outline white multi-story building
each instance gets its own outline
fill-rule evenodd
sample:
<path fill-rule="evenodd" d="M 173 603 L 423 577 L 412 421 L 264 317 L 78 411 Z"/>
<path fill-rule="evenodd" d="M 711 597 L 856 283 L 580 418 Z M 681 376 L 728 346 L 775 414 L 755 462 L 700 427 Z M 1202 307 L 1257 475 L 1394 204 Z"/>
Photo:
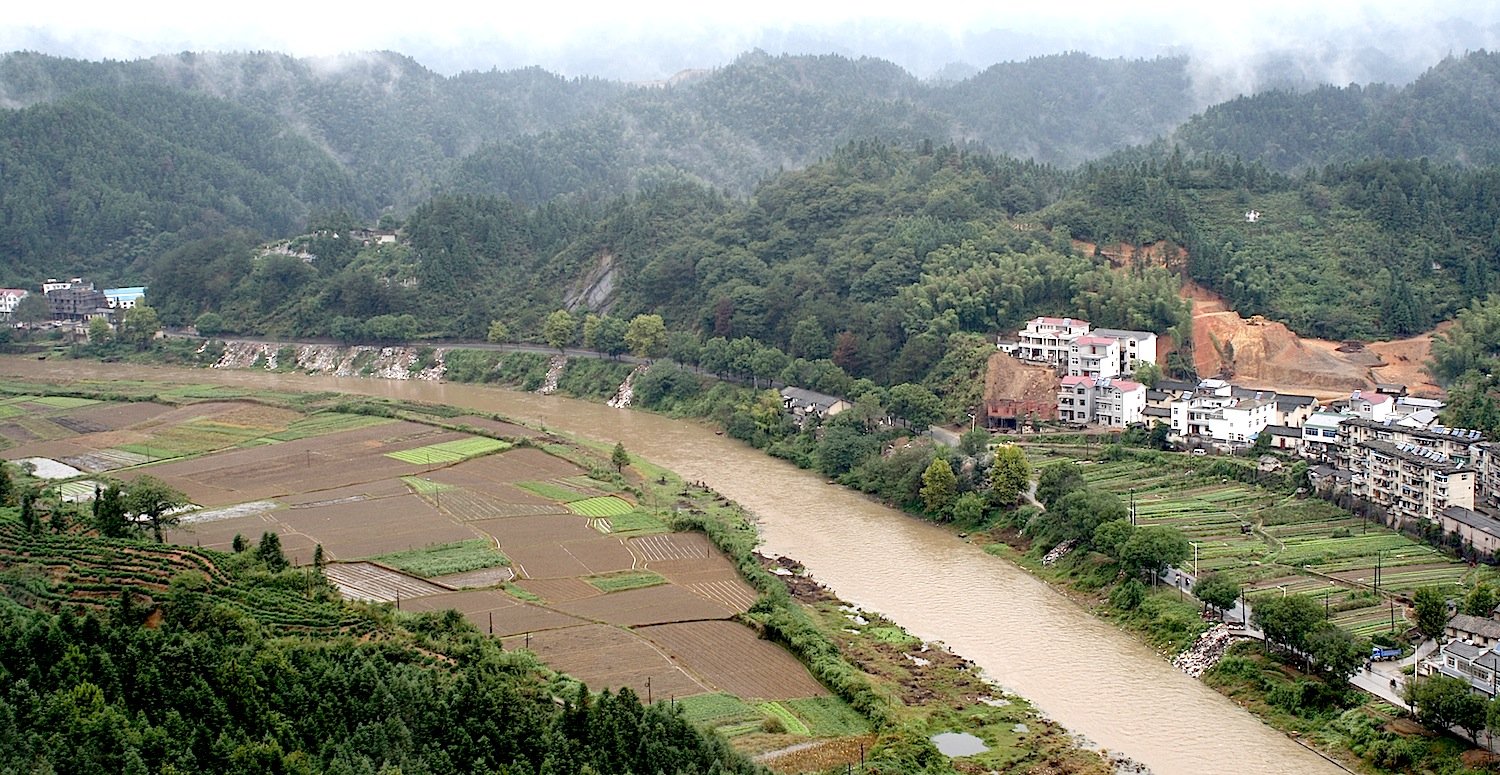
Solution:
<path fill-rule="evenodd" d="M 106 289 L 103 292 L 107 300 L 109 308 L 122 310 L 134 308 L 144 297 L 146 289 L 143 285 L 135 287 L 130 287 Z"/>
<path fill-rule="evenodd" d="M 1093 331 L 1093 335 L 1117 339 L 1120 343 L 1120 360 L 1119 375 L 1133 376 L 1138 363 L 1157 363 L 1158 351 L 1157 353 L 1158 337 L 1154 332 L 1101 328 Z"/>
<path fill-rule="evenodd" d="M 1108 378 L 1100 379 L 1079 375 L 1070 375 L 1062 379 L 1062 387 L 1058 395 L 1058 414 L 1061 421 L 1085 424 L 1096 424 L 1117 428 L 1124 428 L 1142 420 L 1146 404 L 1146 389 L 1144 385 L 1129 380 Z"/>
<path fill-rule="evenodd" d="M 1352 394 L 1349 403 L 1349 412 L 1358 418 L 1380 422 L 1390 419 L 1395 409 L 1395 400 L 1391 395 L 1369 391 L 1355 390 Z"/>
<path fill-rule="evenodd" d="M 1087 321 L 1053 317 L 1037 317 L 1027 323 L 1026 327 L 1018 333 L 1015 355 L 1023 360 L 1064 366 L 1068 360 L 1070 346 L 1073 340 L 1088 333 L 1090 325 Z"/>
<path fill-rule="evenodd" d="M 8 315 L 14 311 L 20 300 L 28 295 L 28 291 L 23 289 L 0 288 L 0 314 Z"/>
<path fill-rule="evenodd" d="M 1097 380 L 1120 376 L 1120 341 L 1114 338 L 1090 335 L 1074 338 L 1070 344 L 1067 364 L 1069 376 L 1086 376 Z"/>
<path fill-rule="evenodd" d="M 1451 505 L 1473 509 L 1475 474 L 1474 470 L 1435 450 L 1402 443 L 1370 440 L 1344 448 L 1345 465 L 1341 466 L 1353 474 L 1351 493 L 1384 508 L 1391 515 L 1402 522 L 1419 519 L 1438 523 L 1440 514 Z"/>
<path fill-rule="evenodd" d="M 1172 432 L 1182 438 L 1198 438 L 1233 444 L 1248 444 L 1277 419 L 1276 394 L 1270 391 L 1259 391 L 1237 388 L 1222 380 L 1209 379 L 1202 381 L 1191 395 L 1171 402 L 1168 407 Z"/>
<path fill-rule="evenodd" d="M 1157 363 L 1157 334 L 1150 332 L 1115 329 L 1099 329 L 1091 331 L 1088 321 L 1045 316 L 1032 319 L 1017 335 L 1015 340 L 997 340 L 998 348 L 1023 360 L 1066 367 L 1070 375 L 1100 378 L 1132 375 L 1140 363 Z M 1104 339 L 1113 340 L 1116 363 L 1113 368 L 1104 367 L 1101 360 L 1095 357 L 1103 354 L 1092 350 L 1101 346 Z M 1072 361 L 1074 354 L 1087 356 L 1093 365 L 1075 370 Z M 1075 345 L 1082 345 L 1083 351 L 1075 354 Z M 1089 342 L 1079 342 L 1086 337 Z"/>
<path fill-rule="evenodd" d="M 1343 422 L 1353 419 L 1353 416 L 1342 412 L 1324 412 L 1313 412 L 1302 424 L 1302 441 L 1301 452 L 1306 457 L 1333 463 L 1337 460 L 1339 447 L 1339 427 Z"/>

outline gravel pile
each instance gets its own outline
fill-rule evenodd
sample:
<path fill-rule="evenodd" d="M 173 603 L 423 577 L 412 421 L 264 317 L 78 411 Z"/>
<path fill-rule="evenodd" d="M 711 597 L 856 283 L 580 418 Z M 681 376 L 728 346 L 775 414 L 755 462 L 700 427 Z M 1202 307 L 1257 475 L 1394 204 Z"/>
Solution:
<path fill-rule="evenodd" d="M 1208 630 L 1188 649 L 1179 654 L 1173 661 L 1173 665 L 1194 678 L 1199 678 L 1216 664 L 1236 639 L 1230 632 L 1228 626 L 1221 623 Z"/>

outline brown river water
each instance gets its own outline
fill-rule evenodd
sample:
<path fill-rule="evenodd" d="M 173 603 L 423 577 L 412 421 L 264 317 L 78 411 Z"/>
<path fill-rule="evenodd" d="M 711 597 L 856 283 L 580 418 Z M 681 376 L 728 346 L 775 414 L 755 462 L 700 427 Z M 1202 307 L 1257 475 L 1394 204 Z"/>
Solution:
<path fill-rule="evenodd" d="M 1050 717 L 1103 749 L 1135 759 L 1157 775 L 1331 773 L 1344 771 L 1262 723 L 1220 695 L 1171 667 L 1161 656 L 1007 561 L 991 556 L 935 526 L 926 524 L 691 422 L 569 399 L 471 385 L 104 364 L 82 361 L 45 362 L 0 357 L 0 375 L 95 380 L 111 378 L 225 384 L 281 390 L 328 390 L 448 404 L 505 415 L 606 442 L 622 441 L 630 451 L 708 485 L 745 506 L 757 517 L 766 552 L 794 557 L 841 597 L 866 609 L 881 612 L 921 638 L 938 641 L 981 667 L 988 677 L 1029 700 Z"/>

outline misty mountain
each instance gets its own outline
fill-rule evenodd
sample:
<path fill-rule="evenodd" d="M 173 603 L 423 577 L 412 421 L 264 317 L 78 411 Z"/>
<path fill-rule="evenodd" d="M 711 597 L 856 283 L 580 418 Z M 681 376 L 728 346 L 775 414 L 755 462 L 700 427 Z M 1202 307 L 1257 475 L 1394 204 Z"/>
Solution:
<path fill-rule="evenodd" d="M 1203 107 L 1191 62 L 1186 57 L 1110 61 L 1076 53 L 996 65 L 959 82 L 923 81 L 886 60 L 837 56 L 773 56 L 754 50 L 725 67 L 648 85 L 559 77 L 536 68 L 441 76 L 406 56 L 385 52 L 325 59 L 299 59 L 275 53 L 183 54 L 132 61 L 84 62 L 21 52 L 0 57 L 0 176 L 0 249 L 8 254 L 0 282 L 71 272 L 126 272 L 139 255 L 165 250 L 199 234 L 242 229 L 266 236 L 292 235 L 316 216 L 344 212 L 366 222 L 386 212 L 405 214 L 437 194 L 490 194 L 528 205 L 566 197 L 595 202 L 683 179 L 741 198 L 779 170 L 805 168 L 851 142 L 874 140 L 909 148 L 941 145 L 1003 153 L 1063 168 L 1118 152 L 1167 134 L 1189 154 L 1236 154 L 1280 169 L 1374 156 L 1428 156 L 1475 165 L 1496 159 L 1496 57 L 1483 53 L 1446 60 L 1407 87 L 1332 87 L 1238 98 L 1181 123 Z M 1035 197 L 1012 190 L 1010 211 L 1023 210 Z"/>
<path fill-rule="evenodd" d="M 1238 98 L 1212 107 L 1178 128 L 1158 150 L 1177 145 L 1186 153 L 1233 154 L 1284 171 L 1374 158 L 1428 158 L 1476 166 L 1500 164 L 1500 54 L 1481 51 L 1445 59 L 1403 88 L 1381 85 L 1336 87 L 1326 86 L 1302 93 L 1277 90 Z"/>

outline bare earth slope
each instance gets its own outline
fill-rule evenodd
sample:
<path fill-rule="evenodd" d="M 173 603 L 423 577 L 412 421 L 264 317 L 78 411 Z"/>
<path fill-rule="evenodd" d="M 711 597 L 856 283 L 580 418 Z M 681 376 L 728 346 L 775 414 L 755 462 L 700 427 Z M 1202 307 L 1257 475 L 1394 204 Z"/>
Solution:
<path fill-rule="evenodd" d="M 1330 397 L 1373 386 L 1377 382 L 1395 382 L 1407 385 L 1413 394 L 1442 395 L 1442 389 L 1432 383 L 1423 366 L 1430 355 L 1432 332 L 1408 339 L 1375 343 L 1361 347 L 1344 345 L 1332 341 L 1299 337 L 1283 324 L 1255 316 L 1247 320 L 1228 308 L 1221 297 L 1195 283 L 1185 282 L 1182 293 L 1193 302 L 1194 361 L 1200 376 L 1232 376 L 1238 383 Z"/>

